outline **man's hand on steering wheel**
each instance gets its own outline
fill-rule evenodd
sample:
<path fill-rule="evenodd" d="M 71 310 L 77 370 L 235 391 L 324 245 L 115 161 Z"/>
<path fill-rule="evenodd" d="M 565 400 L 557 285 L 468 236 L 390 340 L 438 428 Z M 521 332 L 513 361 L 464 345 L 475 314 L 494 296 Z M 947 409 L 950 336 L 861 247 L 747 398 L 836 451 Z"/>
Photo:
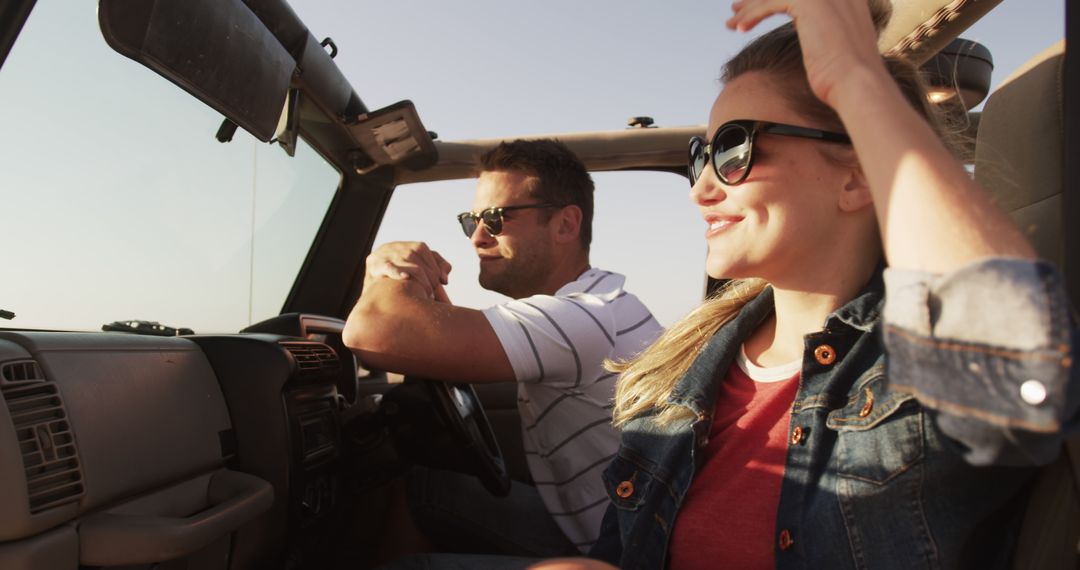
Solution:
<path fill-rule="evenodd" d="M 387 392 L 383 399 L 381 408 L 403 456 L 414 462 L 442 469 L 451 469 L 476 475 L 482 484 L 495 496 L 505 496 L 509 491 L 511 482 L 505 461 L 494 433 L 473 387 L 466 383 L 454 383 L 406 375 L 404 382 Z"/>

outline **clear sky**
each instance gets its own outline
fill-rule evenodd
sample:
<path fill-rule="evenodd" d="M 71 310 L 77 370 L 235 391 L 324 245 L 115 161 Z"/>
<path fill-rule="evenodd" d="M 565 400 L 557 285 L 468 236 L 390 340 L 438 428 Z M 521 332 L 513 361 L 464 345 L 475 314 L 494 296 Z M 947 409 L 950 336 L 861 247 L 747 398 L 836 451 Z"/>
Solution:
<path fill-rule="evenodd" d="M 719 66 L 745 43 L 747 36 L 726 30 L 722 24 L 730 12 L 729 1 L 672 0 L 662 3 L 639 0 L 551 0 L 544 2 L 493 0 L 442 2 L 427 0 L 366 1 L 292 0 L 290 4 L 316 37 L 332 36 L 340 51 L 336 62 L 371 109 L 407 98 L 415 102 L 425 122 L 445 140 L 519 134 L 622 128 L 630 115 L 653 115 L 660 125 L 702 124 L 716 91 Z M 995 80 L 1064 35 L 1062 0 L 1006 0 L 964 36 L 989 46 L 998 65 Z"/>
<path fill-rule="evenodd" d="M 94 329 L 114 320 L 140 318 L 195 328 L 199 332 L 230 332 L 277 313 L 336 184 L 336 174 L 309 149 L 301 148 L 295 159 L 242 133 L 225 146 L 211 139 L 222 117 L 154 74 L 107 49 L 97 27 L 94 0 L 40 0 L 0 74 L 0 122 L 10 135 L 0 139 L 0 237 L 5 264 L 0 277 L 0 307 L 19 314 L 11 326 Z M 339 48 L 337 64 L 371 110 L 411 98 L 427 128 L 450 140 L 622 129 L 630 116 L 649 115 L 661 126 L 702 125 L 716 92 L 718 69 L 748 38 L 724 29 L 729 2 L 614 0 L 570 1 L 292 0 L 291 5 L 317 38 L 332 37 Z M 666 326 L 700 301 L 703 283 L 704 225 L 688 200 L 686 179 L 666 173 L 598 174 L 592 263 L 627 274 L 629 286 Z M 455 264 L 448 293 L 457 303 L 481 308 L 502 299 L 476 285 L 477 261 L 453 216 L 471 204 L 472 180 L 407 186 L 396 190 L 378 238 L 425 240 Z M 1063 0 L 1006 0 L 964 36 L 989 46 L 996 62 L 995 84 L 1014 68 L 1063 36 Z"/>
<path fill-rule="evenodd" d="M 497 0 L 446 2 L 420 0 L 345 2 L 292 0 L 293 7 L 317 38 L 331 35 L 340 50 L 336 62 L 372 110 L 407 97 L 415 103 L 426 126 L 447 140 L 624 128 L 629 116 L 650 115 L 662 126 L 703 124 L 718 89 L 718 67 L 747 41 L 747 36 L 722 27 L 730 11 L 730 2 L 614 0 L 528 2 Z M 664 324 L 669 324 L 701 299 L 704 225 L 688 201 L 685 180 L 669 175 L 597 175 L 597 215 L 593 263 L 628 274 L 628 287 L 644 299 Z M 427 240 L 456 266 L 448 293 L 458 303 L 479 306 L 499 301 L 499 296 L 481 293 L 475 282 L 476 262 L 451 217 L 470 205 L 472 182 L 457 182 L 420 189 L 405 187 L 396 192 L 379 238 Z M 996 61 L 995 84 L 1021 63 L 1064 36 L 1063 2 L 1056 0 L 1006 0 L 964 36 L 989 46 Z M 784 21 L 775 17 L 768 26 Z"/>

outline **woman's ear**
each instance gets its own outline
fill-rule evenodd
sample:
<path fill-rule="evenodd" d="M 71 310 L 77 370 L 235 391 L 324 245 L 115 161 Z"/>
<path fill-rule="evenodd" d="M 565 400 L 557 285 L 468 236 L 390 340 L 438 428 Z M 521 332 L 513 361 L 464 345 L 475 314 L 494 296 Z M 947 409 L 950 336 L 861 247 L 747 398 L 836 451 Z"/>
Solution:
<path fill-rule="evenodd" d="M 579 238 L 583 215 L 580 207 L 573 205 L 563 206 L 555 215 L 552 226 L 557 243 L 564 243 L 578 240 Z"/>
<path fill-rule="evenodd" d="M 855 212 L 872 205 L 872 197 L 867 179 L 860 166 L 856 167 L 850 171 L 849 177 L 845 183 L 838 201 L 838 205 L 841 211 L 846 212 Z"/>

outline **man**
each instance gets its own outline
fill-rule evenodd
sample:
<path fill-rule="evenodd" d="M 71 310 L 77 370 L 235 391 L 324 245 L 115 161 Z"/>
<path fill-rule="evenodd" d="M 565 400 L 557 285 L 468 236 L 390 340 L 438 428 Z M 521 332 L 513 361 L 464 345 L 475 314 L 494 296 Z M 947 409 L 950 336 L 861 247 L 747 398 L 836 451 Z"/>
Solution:
<path fill-rule="evenodd" d="M 601 367 L 605 359 L 626 359 L 650 344 L 662 329 L 639 299 L 623 290 L 623 276 L 589 266 L 594 185 L 585 167 L 564 144 L 553 140 L 517 141 L 502 144 L 480 157 L 478 185 L 472 210 L 457 217 L 480 259 L 479 285 L 515 299 L 482 311 L 451 305 L 444 291 L 451 267 L 439 254 L 418 241 L 383 244 L 368 257 L 363 292 L 348 319 L 343 339 L 367 367 L 452 381 L 518 382 L 518 403 L 528 464 L 535 486 L 515 484 L 508 499 L 495 499 L 463 475 L 422 471 L 423 484 L 443 491 L 425 491 L 410 487 L 414 518 L 428 536 L 448 530 L 476 529 L 490 549 L 505 554 L 552 556 L 586 551 L 595 539 L 608 500 L 600 476 L 619 443 L 611 424 L 610 407 L 615 378 Z M 418 498 L 452 497 L 458 504 L 425 511 L 416 504 Z M 431 522 L 431 513 L 444 513 L 451 509 L 462 518 Z"/>

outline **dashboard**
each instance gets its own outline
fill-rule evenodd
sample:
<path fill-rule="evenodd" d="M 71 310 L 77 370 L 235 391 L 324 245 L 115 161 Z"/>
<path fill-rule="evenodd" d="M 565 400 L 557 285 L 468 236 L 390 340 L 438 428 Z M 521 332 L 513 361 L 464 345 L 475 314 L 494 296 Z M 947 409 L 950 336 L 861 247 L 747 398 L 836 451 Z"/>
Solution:
<path fill-rule="evenodd" d="M 0 330 L 0 497 L 7 506 L 0 515 L 0 567 L 51 568 L 150 564 L 184 558 L 202 567 L 248 568 L 278 565 L 285 559 L 302 561 L 301 567 L 318 567 L 311 537 L 329 536 L 333 517 L 342 507 L 343 412 L 357 403 L 358 370 L 354 356 L 341 342 L 342 320 L 312 315 L 286 314 L 248 328 L 240 334 L 160 337 L 111 332 L 88 333 Z"/>

